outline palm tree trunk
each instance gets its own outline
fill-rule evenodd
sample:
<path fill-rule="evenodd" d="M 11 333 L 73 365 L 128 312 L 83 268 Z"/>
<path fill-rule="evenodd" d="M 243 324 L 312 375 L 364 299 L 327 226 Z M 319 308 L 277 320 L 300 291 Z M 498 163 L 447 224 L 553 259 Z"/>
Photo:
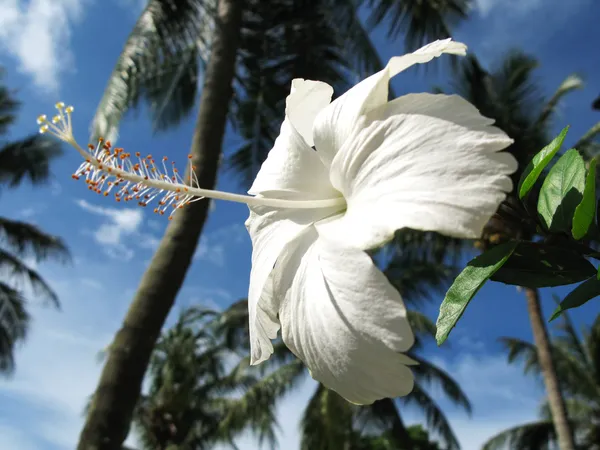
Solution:
<path fill-rule="evenodd" d="M 545 385 L 554 426 L 557 435 L 560 450 L 575 450 L 572 431 L 569 424 L 564 399 L 561 392 L 551 353 L 549 336 L 543 318 L 538 291 L 536 289 L 526 288 L 525 292 L 530 319 L 539 362 Z"/>
<path fill-rule="evenodd" d="M 140 283 L 139 287 L 122 325 L 111 346 L 78 445 L 77 450 L 118 450 L 127 436 L 134 409 L 140 393 L 142 383 L 153 348 L 183 282 L 198 242 L 208 211 L 209 201 L 202 201 L 188 205 L 176 213 Z M 211 189 L 215 185 L 229 105 L 233 92 L 232 85 L 241 26 L 242 0 L 220 0 L 211 56 L 206 68 L 203 90 L 191 150 L 200 186 Z"/>

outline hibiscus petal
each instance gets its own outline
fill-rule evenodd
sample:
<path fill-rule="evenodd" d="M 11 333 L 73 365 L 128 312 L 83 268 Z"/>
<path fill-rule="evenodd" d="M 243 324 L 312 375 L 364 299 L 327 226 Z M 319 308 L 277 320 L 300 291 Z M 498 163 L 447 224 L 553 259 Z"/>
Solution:
<path fill-rule="evenodd" d="M 284 342 L 308 367 L 313 377 L 351 402 L 358 404 L 369 404 L 381 398 L 407 395 L 413 388 L 413 375 L 407 364 L 414 364 L 413 360 L 400 352 L 407 351 L 414 342 L 414 337 L 406 316 L 406 310 L 399 294 L 363 251 L 342 246 L 320 238 L 312 226 L 297 238 L 295 251 L 290 251 L 278 261 L 273 278 L 275 294 L 283 298 L 279 312 Z"/>
<path fill-rule="evenodd" d="M 390 78 L 413 65 L 428 62 L 444 53 L 462 55 L 466 55 L 466 48 L 464 44 L 445 39 L 436 41 L 427 45 L 412 53 L 401 56 L 391 58 L 385 68 L 356 85 L 320 112 L 316 118 L 313 130 L 314 139 L 318 153 L 324 163 L 329 166 L 335 155 L 353 131 L 359 118 L 373 109 L 386 103 L 388 99 L 388 86 Z"/>
<path fill-rule="evenodd" d="M 312 130 L 315 118 L 320 111 L 330 104 L 333 93 L 333 88 L 325 82 L 300 79 L 294 79 L 292 82 L 291 94 L 286 98 L 286 115 L 294 127 L 311 148 L 314 144 Z"/>
<path fill-rule="evenodd" d="M 332 88 L 325 83 L 299 79 L 295 79 L 292 84 L 292 90 L 286 101 L 286 117 L 281 127 L 280 133 L 259 172 L 249 192 L 253 195 L 279 196 L 285 192 L 302 194 L 302 200 L 330 198 L 340 195 L 332 190 L 328 175 L 328 171 L 311 147 L 313 145 L 310 131 L 316 114 L 331 101 Z"/>
<path fill-rule="evenodd" d="M 395 231 L 404 227 L 427 231 L 434 231 L 461 238 L 478 238 L 485 225 L 512 187 L 510 176 L 517 168 L 517 161 L 506 152 L 498 152 L 511 144 L 512 140 L 502 131 L 489 125 L 489 119 L 483 118 L 470 104 L 455 97 L 424 95 L 380 107 L 381 120 L 374 120 L 364 130 L 358 127 L 354 135 L 338 153 L 332 164 L 331 177 L 333 185 L 344 194 L 348 204 L 347 212 L 342 218 L 317 225 L 320 233 L 362 249 L 374 248 L 390 240 Z M 394 113 L 404 110 L 412 110 L 432 115 Z M 364 123 L 371 119 L 365 116 Z"/>
<path fill-rule="evenodd" d="M 264 207 L 252 207 L 248 218 L 245 224 L 251 238 L 253 250 L 248 299 L 250 340 L 251 346 L 251 364 L 257 364 L 269 358 L 273 351 L 271 340 L 276 337 L 279 326 L 279 321 L 277 317 L 280 299 L 273 296 L 270 276 L 276 262 L 288 244 L 292 241 L 304 230 L 316 221 L 337 212 L 333 209 L 279 209 Z"/>
<path fill-rule="evenodd" d="M 292 90 L 286 101 L 286 118 L 281 127 L 281 132 L 249 191 L 253 195 L 293 200 L 308 200 L 329 199 L 342 196 L 331 185 L 327 169 L 303 137 L 310 128 L 317 112 L 329 103 L 333 90 L 325 83 L 297 79 L 292 82 Z M 275 338 L 280 325 L 277 316 L 280 301 L 273 296 L 270 287 L 270 275 L 276 262 L 290 241 L 314 222 L 336 213 L 340 208 L 300 209 L 277 209 L 265 207 L 252 207 L 246 226 L 252 240 L 253 249 L 248 300 L 251 349 L 251 363 L 256 364 L 268 359 L 273 350 L 271 339 Z"/>

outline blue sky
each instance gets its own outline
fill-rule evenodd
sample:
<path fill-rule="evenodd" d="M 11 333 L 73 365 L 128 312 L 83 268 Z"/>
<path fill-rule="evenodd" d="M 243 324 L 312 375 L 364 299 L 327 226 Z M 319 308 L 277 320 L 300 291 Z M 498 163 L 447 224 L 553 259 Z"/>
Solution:
<path fill-rule="evenodd" d="M 65 267 L 44 263 L 39 269 L 59 294 L 63 305 L 60 311 L 33 303 L 30 307 L 33 317 L 30 337 L 17 354 L 17 370 L 11 380 L 0 380 L 0 448 L 24 450 L 60 450 L 73 448 L 82 423 L 82 407 L 95 386 L 101 367 L 97 355 L 107 345 L 118 328 L 142 274 L 168 222 L 144 210 L 118 204 L 90 194 L 83 185 L 69 178 L 80 162 L 75 152 L 66 154 L 54 167 L 54 181 L 47 187 L 33 190 L 26 186 L 1 196 L 2 214 L 34 222 L 63 237 L 71 248 L 75 264 Z M 140 10 L 142 0 L 0 0 L 0 62 L 7 70 L 6 83 L 17 90 L 24 107 L 10 137 L 19 138 L 36 131 L 35 116 L 51 112 L 57 99 L 75 105 L 75 132 L 80 140 L 85 140 L 89 124 L 119 52 Z M 600 118 L 589 106 L 600 91 L 600 55 L 598 51 L 600 6 L 591 0 L 478 0 L 471 20 L 458 29 L 455 38 L 466 43 L 487 66 L 512 47 L 520 47 L 540 58 L 539 81 L 549 93 L 572 71 L 584 75 L 586 88 L 570 96 L 560 109 L 556 130 L 570 123 L 572 142 Z M 490 283 L 477 295 L 450 339 L 450 348 L 429 347 L 427 356 L 449 371 L 462 385 L 476 408 L 472 419 L 451 407 L 433 389 L 433 394 L 445 408 L 465 450 L 475 449 L 489 436 L 506 427 L 534 418 L 543 393 L 540 381 L 522 376 L 520 367 L 507 365 L 495 339 L 505 335 L 531 339 L 523 295 L 513 287 Z M 223 307 L 247 294 L 251 247 L 243 225 L 248 210 L 242 205 L 216 202 L 170 322 L 181 307 L 198 302 Z M 122 125 L 119 146 L 185 161 L 193 129 L 193 117 L 171 132 L 154 136 L 144 111 L 128 116 Z M 282 449 L 298 449 L 297 422 L 314 382 L 309 380 L 283 402 L 279 412 L 281 427 L 280 441 Z M 441 71 L 410 71 L 397 77 L 393 85 L 397 93 L 425 91 L 447 81 Z M 403 53 L 402 43 L 390 45 L 381 31 L 372 35 L 384 59 Z M 589 323 L 600 310 L 594 301 L 572 314 L 578 324 Z M 222 174 L 219 189 L 242 191 L 232 174 Z M 231 151 L 240 140 L 228 132 L 224 152 Z M 249 435 L 239 441 L 243 450 L 258 448 Z M 552 309 L 551 290 L 543 290 L 546 314 Z M 412 410 L 405 411 L 409 423 L 424 419 Z M 441 297 L 426 309 L 434 320 Z"/>

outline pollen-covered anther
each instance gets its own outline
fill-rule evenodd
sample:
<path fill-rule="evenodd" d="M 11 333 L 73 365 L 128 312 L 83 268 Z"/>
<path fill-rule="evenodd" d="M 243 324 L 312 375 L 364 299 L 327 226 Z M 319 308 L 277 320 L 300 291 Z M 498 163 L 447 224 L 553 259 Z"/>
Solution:
<path fill-rule="evenodd" d="M 37 122 L 40 126 L 39 131 L 41 134 L 48 133 L 53 135 L 61 140 L 71 144 L 75 142 L 72 132 L 71 119 L 71 114 L 74 110 L 72 106 L 65 107 L 64 102 L 58 102 L 55 106 L 58 111 L 58 113 L 49 121 L 46 115 L 41 115 L 37 117 Z"/>

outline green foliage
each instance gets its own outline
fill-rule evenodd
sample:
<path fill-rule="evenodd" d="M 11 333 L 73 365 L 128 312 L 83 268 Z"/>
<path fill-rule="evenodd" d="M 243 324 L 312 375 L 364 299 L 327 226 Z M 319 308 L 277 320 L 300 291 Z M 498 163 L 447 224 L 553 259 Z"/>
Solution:
<path fill-rule="evenodd" d="M 507 243 L 499 245 L 484 253 L 478 256 L 468 263 L 467 267 L 461 272 L 447 292 L 445 297 L 440 307 L 440 311 L 436 325 L 437 329 L 436 338 L 438 345 L 441 345 L 447 338 L 449 334 L 459 320 L 468 304 L 483 285 L 509 258 L 517 246 L 516 242 L 512 241 Z"/>
<path fill-rule="evenodd" d="M 587 233 L 594 220 L 596 213 L 595 207 L 596 205 L 596 167 L 597 161 L 594 159 L 590 161 L 582 200 L 575 210 L 573 220 L 572 234 L 575 239 L 578 240 L 582 239 Z"/>
<path fill-rule="evenodd" d="M 537 288 L 567 285 L 582 281 L 596 273 L 594 266 L 579 252 L 566 248 L 534 242 L 521 241 L 516 249 L 505 264 L 492 276 L 491 280 L 501 282 L 506 284 L 531 288 Z"/>
<path fill-rule="evenodd" d="M 566 310 L 578 307 L 586 303 L 590 300 L 600 295 L 600 280 L 597 279 L 597 275 L 582 283 L 565 297 L 551 316 L 550 321 L 556 319 L 560 314 Z"/>
<path fill-rule="evenodd" d="M 530 217 L 517 217 L 516 228 L 521 230 L 501 244 L 491 248 L 471 261 L 465 269 L 454 281 L 442 303 L 437 322 L 437 337 L 438 345 L 444 342 L 475 294 L 488 279 L 507 284 L 531 288 L 561 286 L 588 280 L 567 296 L 553 315 L 551 320 L 557 317 L 563 309 L 578 307 L 600 294 L 597 290 L 600 274 L 587 258 L 600 259 L 600 253 L 589 247 L 590 241 L 578 243 L 589 234 L 597 234 L 598 226 L 595 219 L 597 199 L 596 184 L 596 160 L 591 160 L 587 169 L 583 158 L 575 148 L 564 153 L 552 167 L 544 180 L 539 193 L 536 213 L 529 213 L 528 195 L 544 169 L 558 152 L 568 129 L 564 128 L 558 137 L 536 154 L 523 173 L 518 191 L 521 204 L 518 214 Z M 523 239 L 524 224 L 536 223 L 536 232 Z M 510 230 L 510 221 L 501 224 L 505 232 Z M 498 210 L 504 212 L 511 203 L 507 203 Z M 535 240 L 535 233 L 541 236 L 542 240 Z M 517 208 L 510 207 L 511 214 Z"/>
<path fill-rule="evenodd" d="M 569 127 L 565 127 L 559 135 L 554 140 L 535 155 L 524 171 L 518 186 L 519 199 L 522 199 L 532 189 L 542 172 L 554 157 L 561 147 L 568 131 Z"/>
<path fill-rule="evenodd" d="M 572 223 L 575 210 L 582 200 L 585 187 L 586 173 L 584 160 L 576 149 L 571 149 L 566 152 L 551 169 L 542 186 L 538 202 L 538 210 L 544 226 L 551 232 L 571 231 Z"/>

